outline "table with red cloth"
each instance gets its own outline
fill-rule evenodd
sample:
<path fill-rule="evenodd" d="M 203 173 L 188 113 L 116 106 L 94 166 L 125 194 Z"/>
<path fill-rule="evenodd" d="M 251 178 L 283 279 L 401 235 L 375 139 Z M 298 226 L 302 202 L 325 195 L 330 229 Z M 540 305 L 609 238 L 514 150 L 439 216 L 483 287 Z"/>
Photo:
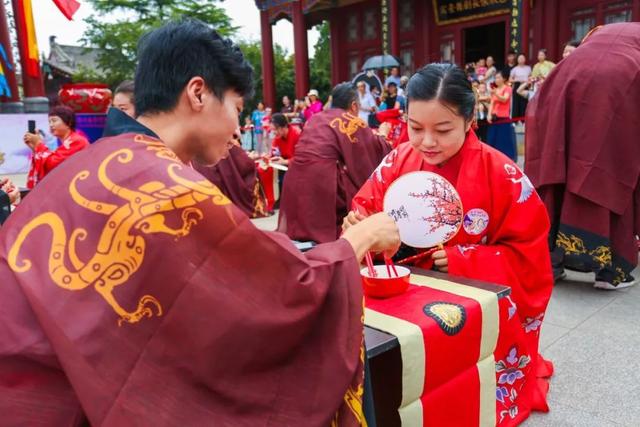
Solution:
<path fill-rule="evenodd" d="M 498 377 L 507 371 L 519 380 L 518 369 L 525 369 L 526 358 L 513 352 L 508 333 L 502 334 L 502 330 L 511 330 L 515 319 L 515 308 L 509 296 L 511 288 L 412 268 L 411 284 L 407 292 L 395 297 L 384 299 L 365 298 L 365 336 L 368 363 L 365 393 L 365 405 L 369 426 L 472 426 L 515 425 L 520 421 L 513 416 L 513 409 L 499 403 L 497 394 L 512 388 L 516 394 L 522 385 L 515 380 L 504 387 L 496 382 Z M 509 365 L 515 360 L 515 368 Z"/>

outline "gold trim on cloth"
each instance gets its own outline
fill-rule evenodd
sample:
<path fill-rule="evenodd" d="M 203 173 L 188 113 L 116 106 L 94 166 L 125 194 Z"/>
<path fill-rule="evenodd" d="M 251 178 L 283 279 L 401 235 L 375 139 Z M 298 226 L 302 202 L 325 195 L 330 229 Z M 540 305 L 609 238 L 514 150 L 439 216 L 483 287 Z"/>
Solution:
<path fill-rule="evenodd" d="M 369 309 L 365 307 L 365 325 L 390 333 L 398 338 L 400 345 L 402 364 L 402 385 L 403 395 L 399 411 L 403 426 L 422 426 L 422 407 L 420 399 L 423 393 L 425 376 L 425 352 L 423 335 L 421 328 L 417 325 L 407 321 Z"/>

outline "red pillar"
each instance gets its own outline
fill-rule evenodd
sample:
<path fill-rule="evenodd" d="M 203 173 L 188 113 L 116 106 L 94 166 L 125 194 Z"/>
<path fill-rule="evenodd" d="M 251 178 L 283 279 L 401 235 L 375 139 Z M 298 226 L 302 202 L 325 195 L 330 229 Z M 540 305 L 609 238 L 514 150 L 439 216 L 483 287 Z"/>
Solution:
<path fill-rule="evenodd" d="M 399 29 L 398 6 L 398 0 L 389 0 L 389 18 L 390 26 L 389 24 L 390 34 L 390 46 L 391 54 L 397 57 L 400 55 L 400 46 Z"/>
<path fill-rule="evenodd" d="M 265 105 L 275 109 L 276 95 L 275 87 L 274 64 L 274 55 L 272 35 L 272 28 L 267 11 L 265 10 L 260 11 L 261 17 L 261 37 L 262 59 L 261 63 L 262 67 L 263 85 L 263 101 Z"/>
<path fill-rule="evenodd" d="M 330 37 L 331 59 L 331 74 L 332 86 L 334 86 L 341 82 L 342 80 L 340 73 L 341 68 L 340 59 L 341 54 L 339 41 L 340 39 L 338 19 L 335 17 L 330 20 Z"/>
<path fill-rule="evenodd" d="M 22 34 L 26 34 L 27 29 L 21 29 L 22 22 L 18 18 L 24 13 L 24 8 L 22 0 L 12 0 L 12 5 L 14 13 L 15 23 L 17 28 L 18 40 L 18 45 L 20 57 L 20 61 L 22 72 L 22 81 L 24 96 L 26 98 L 44 97 L 45 95 L 42 73 L 40 72 L 38 77 L 34 77 L 25 72 L 28 68 L 28 60 L 29 56 L 28 51 L 28 41 L 23 39 L 20 35 Z M 32 17 L 27 16 L 26 19 L 32 19 Z"/>
<path fill-rule="evenodd" d="M 12 51 L 7 17 L 4 2 L 0 0 L 0 43 L 3 47 L 7 55 L 7 59 L 13 68 L 11 71 L 3 62 L 3 68 L 11 93 L 11 97 L 6 98 L 5 102 L 19 102 L 19 95 L 17 82 L 15 72 L 15 63 Z"/>
<path fill-rule="evenodd" d="M 299 0 L 292 3 L 293 11 L 294 47 L 295 71 L 296 98 L 303 99 L 309 91 L 309 64 L 307 38 L 307 30 L 304 15 L 302 9 L 302 2 Z"/>
<path fill-rule="evenodd" d="M 633 0 L 632 19 L 634 21 L 640 21 L 640 0 Z"/>
<path fill-rule="evenodd" d="M 523 0 L 521 14 L 522 12 L 521 27 L 521 38 L 520 42 L 521 46 L 521 53 L 525 53 L 525 57 L 528 57 L 529 51 L 529 38 L 530 4 L 530 0 Z"/>

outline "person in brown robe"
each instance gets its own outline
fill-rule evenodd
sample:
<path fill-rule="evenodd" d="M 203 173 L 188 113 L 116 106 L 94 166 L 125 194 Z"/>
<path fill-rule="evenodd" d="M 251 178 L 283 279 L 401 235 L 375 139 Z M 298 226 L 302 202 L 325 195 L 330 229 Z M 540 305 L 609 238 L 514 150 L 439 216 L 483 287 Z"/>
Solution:
<path fill-rule="evenodd" d="M 353 197 L 382 160 L 391 148 L 384 135 L 375 134 L 358 116 L 358 94 L 352 83 L 341 83 L 334 88 L 332 94 L 332 108 L 316 115 L 306 124 L 296 148 L 296 154 L 284 180 L 283 193 L 281 197 L 278 230 L 296 240 L 322 243 L 332 241 L 339 237 L 343 218 L 347 215 Z"/>
<path fill-rule="evenodd" d="M 640 23 L 609 24 L 592 33 L 574 52 L 559 63 L 549 76 L 527 111 L 525 171 L 545 202 L 552 221 L 550 244 L 557 260 L 569 268 L 596 272 L 596 287 L 611 289 L 629 286 L 637 282 L 630 274 L 639 261 L 636 237 L 640 232 L 640 145 L 637 140 L 640 133 L 638 102 L 640 95 Z"/>
<path fill-rule="evenodd" d="M 240 209 L 251 218 L 268 217 L 271 213 L 267 211 L 267 200 L 261 183 L 259 179 L 255 163 L 240 146 L 238 141 L 234 138 L 234 143 L 229 150 L 228 156 L 212 166 L 205 166 L 194 162 L 194 168 L 215 185 Z"/>
<path fill-rule="evenodd" d="M 216 187 L 188 165 L 194 160 L 211 165 L 226 155 L 245 96 L 252 93 L 252 70 L 238 48 L 199 20 L 172 22 L 146 35 L 140 43 L 135 83 L 138 122 L 131 118 L 123 133 L 100 141 L 69 159 L 30 194 L 0 230 L 0 426 L 120 426 L 135 425 L 164 426 L 354 426 L 364 424 L 361 405 L 363 368 L 363 304 L 358 262 L 367 250 L 394 251 L 400 242 L 396 226 L 388 216 L 378 215 L 356 231 L 302 255 L 283 234 L 260 232 Z"/>

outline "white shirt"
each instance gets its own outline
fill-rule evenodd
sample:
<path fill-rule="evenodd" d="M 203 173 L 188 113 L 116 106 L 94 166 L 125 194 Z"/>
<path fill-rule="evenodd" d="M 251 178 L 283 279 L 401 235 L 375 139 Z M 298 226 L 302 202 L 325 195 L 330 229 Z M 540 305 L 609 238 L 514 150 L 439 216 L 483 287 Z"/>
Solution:
<path fill-rule="evenodd" d="M 368 123 L 368 117 L 371 111 L 371 108 L 376 107 L 376 104 L 375 100 L 369 91 L 366 91 L 363 96 L 358 90 L 359 105 L 360 109 L 359 113 L 359 117 L 367 123 Z"/>

